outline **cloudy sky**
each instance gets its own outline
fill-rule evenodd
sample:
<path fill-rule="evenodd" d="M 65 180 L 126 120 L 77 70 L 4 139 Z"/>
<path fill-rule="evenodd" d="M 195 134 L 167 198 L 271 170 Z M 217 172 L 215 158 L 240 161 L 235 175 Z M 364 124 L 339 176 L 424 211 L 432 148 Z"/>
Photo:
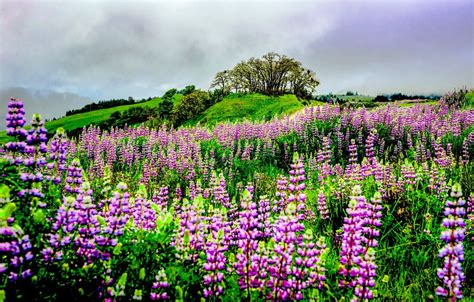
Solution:
<path fill-rule="evenodd" d="M 319 93 L 355 91 L 365 94 L 400 92 L 409 93 L 442 93 L 459 86 L 474 86 L 474 20 L 473 0 L 415 1 L 380 0 L 356 1 L 259 1 L 255 2 L 233 1 L 171 1 L 143 2 L 111 1 L 101 2 L 19 1 L 11 2 L 0 0 L 0 90 L 24 89 L 76 95 L 94 100 L 133 96 L 139 98 L 160 95 L 169 88 L 192 84 L 207 89 L 215 73 L 231 67 L 241 60 L 275 51 L 295 58 L 314 71 L 320 80 Z"/>

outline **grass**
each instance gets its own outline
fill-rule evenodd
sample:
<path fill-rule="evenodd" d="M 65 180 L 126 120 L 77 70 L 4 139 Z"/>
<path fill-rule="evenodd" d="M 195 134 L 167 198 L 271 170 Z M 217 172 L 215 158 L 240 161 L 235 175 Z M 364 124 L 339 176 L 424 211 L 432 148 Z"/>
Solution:
<path fill-rule="evenodd" d="M 414 102 L 397 102 L 397 105 L 400 107 L 410 107 L 414 106 L 418 104 L 425 105 L 434 105 L 438 104 L 438 101 L 434 100 L 426 100 L 428 101 Z"/>
<path fill-rule="evenodd" d="M 466 102 L 464 108 L 467 109 L 474 109 L 474 90 L 470 90 L 466 95 Z"/>
<path fill-rule="evenodd" d="M 219 122 L 230 121 L 235 121 L 244 119 L 251 120 L 259 120 L 271 118 L 276 115 L 289 114 L 293 113 L 303 108 L 303 104 L 299 101 L 295 95 L 285 95 L 277 97 L 272 97 L 259 94 L 253 94 L 243 95 L 231 94 L 218 103 L 209 108 L 198 118 L 188 122 L 187 125 L 193 125 L 199 123 L 212 125 Z"/>
<path fill-rule="evenodd" d="M 64 117 L 54 120 L 46 122 L 45 126 L 49 133 L 55 133 L 56 129 L 62 127 L 68 131 L 84 127 L 93 123 L 97 123 L 108 119 L 113 112 L 118 111 L 123 112 L 131 108 L 138 107 L 156 107 L 161 102 L 161 98 L 155 98 L 151 100 L 143 103 L 128 105 L 119 106 L 110 108 L 96 110 Z M 9 139 L 5 131 L 0 131 L 0 144 L 6 143 Z M 28 113 L 28 118 L 33 113 Z M 29 123 L 29 120 L 26 121 Z"/>
<path fill-rule="evenodd" d="M 363 102 L 371 102 L 374 98 L 375 97 L 363 95 L 335 95 L 335 97 L 348 101 Z"/>

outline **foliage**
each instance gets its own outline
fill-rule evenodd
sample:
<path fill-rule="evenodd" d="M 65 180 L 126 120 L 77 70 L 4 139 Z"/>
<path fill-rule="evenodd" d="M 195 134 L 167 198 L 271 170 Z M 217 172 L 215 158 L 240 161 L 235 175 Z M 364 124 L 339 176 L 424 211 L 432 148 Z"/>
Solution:
<path fill-rule="evenodd" d="M 304 68 L 301 63 L 292 58 L 286 56 L 271 52 L 259 58 L 250 58 L 249 60 L 240 62 L 231 70 L 222 71 L 217 73 L 215 78 L 210 87 L 222 90 L 225 94 L 229 93 L 232 89 L 239 93 L 260 93 L 274 96 L 289 93 L 294 94 L 300 98 L 309 98 L 319 84 L 313 71 Z"/>
<path fill-rule="evenodd" d="M 189 94 L 185 95 L 181 101 L 173 111 L 173 117 L 172 117 L 174 125 L 178 126 L 186 121 L 194 118 L 205 111 L 210 105 L 210 97 L 208 92 L 203 91 L 199 90 L 195 90 Z"/>

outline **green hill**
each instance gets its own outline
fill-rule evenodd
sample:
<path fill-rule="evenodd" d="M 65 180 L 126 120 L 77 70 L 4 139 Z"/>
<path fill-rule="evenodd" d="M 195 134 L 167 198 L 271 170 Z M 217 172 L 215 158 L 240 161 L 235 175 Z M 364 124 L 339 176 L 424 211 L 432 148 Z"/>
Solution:
<path fill-rule="evenodd" d="M 184 125 L 206 124 L 213 125 L 219 122 L 228 121 L 236 121 L 245 119 L 252 120 L 259 120 L 271 118 L 276 115 L 289 114 L 296 112 L 304 107 L 295 95 L 285 95 L 277 97 L 272 97 L 259 94 L 253 94 L 243 95 L 231 94 L 218 103 L 207 109 L 204 113 L 194 120 L 189 121 Z M 117 111 L 122 112 L 134 107 L 157 107 L 162 98 L 155 98 L 151 100 L 143 103 L 119 106 L 105 109 L 101 109 L 60 118 L 56 120 L 46 122 L 45 126 L 50 134 L 54 133 L 58 127 L 62 127 L 67 131 L 79 129 L 94 123 L 99 123 L 108 119 L 112 113 Z M 0 131 L 0 144 L 6 143 L 8 139 L 5 131 Z M 173 98 L 173 102 L 175 106 L 182 100 L 183 95 L 177 93 Z M 28 120 L 31 116 L 33 112 L 27 112 Z"/>
<path fill-rule="evenodd" d="M 155 98 L 151 100 L 143 103 L 128 105 L 119 106 L 105 109 L 101 109 L 83 113 L 76 114 L 69 116 L 46 122 L 45 126 L 49 133 L 54 133 L 58 127 L 63 127 L 67 131 L 69 131 L 87 126 L 93 123 L 98 123 L 107 120 L 113 112 L 118 111 L 123 112 L 131 108 L 136 107 L 156 107 L 161 102 L 161 98 Z M 0 131 L 0 143 L 4 143 L 8 141 L 8 137 L 6 135 L 6 131 Z M 29 124 L 29 120 L 34 112 L 27 112 L 27 124 Z"/>
<path fill-rule="evenodd" d="M 259 120 L 272 117 L 276 114 L 290 114 L 303 108 L 304 107 L 295 95 L 285 95 L 277 97 L 272 97 L 260 94 L 253 94 L 243 95 L 231 94 L 223 99 L 222 101 L 210 107 L 198 118 L 188 122 L 186 125 L 205 124 L 213 125 L 219 122 L 228 121 L 234 121 L 246 119 L 251 120 Z"/>

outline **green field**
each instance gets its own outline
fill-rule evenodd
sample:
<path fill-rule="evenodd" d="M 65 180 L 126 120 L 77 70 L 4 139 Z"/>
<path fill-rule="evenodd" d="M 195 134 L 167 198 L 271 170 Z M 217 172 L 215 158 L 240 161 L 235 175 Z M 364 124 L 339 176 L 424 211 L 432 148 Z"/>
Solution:
<path fill-rule="evenodd" d="M 470 90 L 466 95 L 466 101 L 465 108 L 468 109 L 474 109 L 474 90 Z"/>
<path fill-rule="evenodd" d="M 296 112 L 304 107 L 295 95 L 285 95 L 277 97 L 271 97 L 260 94 L 249 94 L 247 95 L 232 95 L 228 96 L 218 103 L 209 108 L 198 118 L 187 123 L 187 125 L 194 125 L 198 123 L 203 124 L 208 124 L 212 125 L 218 122 L 244 120 L 242 119 L 253 120 L 260 120 L 266 118 L 270 118 L 276 115 L 289 114 Z"/>
<path fill-rule="evenodd" d="M 156 107 L 161 102 L 161 98 L 155 98 L 146 102 L 136 104 L 119 106 L 105 109 L 101 109 L 88 112 L 71 115 L 47 122 L 45 125 L 49 133 L 53 133 L 60 127 L 64 128 L 67 131 L 69 131 L 87 126 L 93 123 L 99 123 L 108 119 L 112 113 L 117 111 L 122 112 L 135 107 Z M 8 142 L 8 137 L 6 135 L 6 131 L 0 131 L 0 144 Z M 179 103 L 183 96 L 180 94 L 175 94 L 173 101 L 175 105 Z M 28 117 L 26 122 L 29 122 L 30 117 Z"/>
<path fill-rule="evenodd" d="M 186 124 L 187 125 L 193 125 L 199 123 L 213 124 L 224 121 L 234 121 L 246 119 L 253 120 L 259 120 L 272 117 L 283 114 L 291 114 L 303 108 L 302 103 L 293 95 L 285 95 L 277 97 L 271 97 L 259 94 L 239 95 L 231 94 L 218 103 L 207 109 L 202 115 Z M 54 133 L 57 128 L 61 127 L 68 131 L 84 127 L 94 123 L 99 123 L 108 119 L 112 113 L 116 111 L 123 112 L 134 107 L 156 107 L 161 102 L 161 98 L 155 98 L 151 100 L 143 103 L 130 105 L 126 105 L 103 109 L 73 115 L 46 122 L 46 127 L 49 133 Z M 173 96 L 173 102 L 175 106 L 179 104 L 183 97 L 180 93 Z M 0 144 L 9 141 L 5 131 L 0 131 Z"/>

